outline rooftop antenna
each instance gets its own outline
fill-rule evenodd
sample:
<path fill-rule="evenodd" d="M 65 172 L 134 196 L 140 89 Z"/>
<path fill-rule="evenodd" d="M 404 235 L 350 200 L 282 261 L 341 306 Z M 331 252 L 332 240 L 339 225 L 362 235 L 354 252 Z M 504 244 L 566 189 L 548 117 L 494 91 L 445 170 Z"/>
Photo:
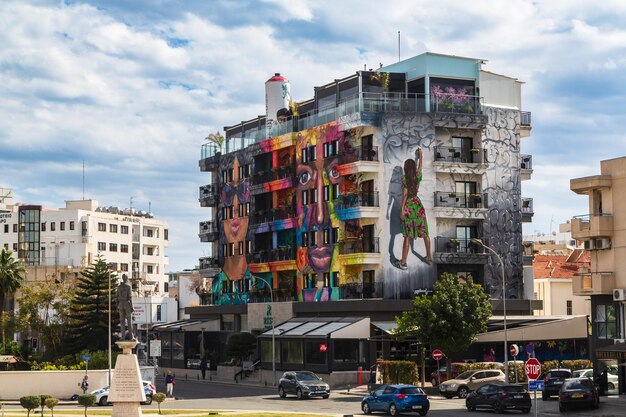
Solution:
<path fill-rule="evenodd" d="M 400 38 L 400 31 L 398 31 L 398 61 L 402 60 L 401 59 L 400 57 L 401 57 Z"/>
<path fill-rule="evenodd" d="M 85 163 L 83 159 L 82 164 L 82 200 L 85 200 Z"/>
<path fill-rule="evenodd" d="M 133 196 L 131 196 L 130 199 L 130 209 L 132 213 L 133 205 Z"/>
<path fill-rule="evenodd" d="M 149 208 L 148 213 L 151 213 L 151 201 L 149 201 Z"/>

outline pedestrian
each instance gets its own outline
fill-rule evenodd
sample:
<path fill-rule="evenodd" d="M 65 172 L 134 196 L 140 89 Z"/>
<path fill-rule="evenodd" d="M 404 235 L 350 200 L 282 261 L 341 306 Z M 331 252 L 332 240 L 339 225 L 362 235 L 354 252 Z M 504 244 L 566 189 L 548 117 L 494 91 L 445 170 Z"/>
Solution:
<path fill-rule="evenodd" d="M 86 394 L 89 386 L 88 380 L 88 376 L 86 375 L 85 375 L 80 385 L 81 388 L 83 392 L 83 394 Z"/>
<path fill-rule="evenodd" d="M 173 391 L 175 383 L 175 376 L 173 375 L 171 370 L 168 370 L 167 374 L 165 378 L 166 387 L 167 395 L 169 398 L 173 398 Z"/>
<path fill-rule="evenodd" d="M 201 375 L 202 373 L 202 379 L 205 380 L 206 376 L 207 366 L 207 362 L 205 358 L 202 358 L 200 365 Z"/>

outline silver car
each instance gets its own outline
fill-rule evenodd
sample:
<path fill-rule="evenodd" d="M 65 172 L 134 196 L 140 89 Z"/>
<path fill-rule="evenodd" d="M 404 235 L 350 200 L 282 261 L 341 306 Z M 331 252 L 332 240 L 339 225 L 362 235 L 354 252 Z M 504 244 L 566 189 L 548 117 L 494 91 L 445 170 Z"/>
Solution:
<path fill-rule="evenodd" d="M 439 390 L 442 396 L 449 398 L 456 396 L 460 398 L 466 398 L 468 393 L 476 390 L 484 385 L 491 383 L 505 382 L 505 375 L 501 370 L 495 369 L 489 369 L 487 370 L 473 370 L 467 371 L 459 375 L 454 379 L 446 381 L 439 385 Z"/>

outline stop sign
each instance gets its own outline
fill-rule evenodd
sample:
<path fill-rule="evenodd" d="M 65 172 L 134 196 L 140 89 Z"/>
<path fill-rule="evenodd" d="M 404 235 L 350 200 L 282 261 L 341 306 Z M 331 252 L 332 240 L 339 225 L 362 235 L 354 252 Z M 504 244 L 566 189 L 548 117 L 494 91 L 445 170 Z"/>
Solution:
<path fill-rule="evenodd" d="M 442 351 L 438 349 L 434 349 L 431 354 L 431 355 L 434 360 L 441 360 L 443 356 L 443 352 Z"/>
<path fill-rule="evenodd" d="M 529 358 L 525 365 L 525 372 L 529 380 L 535 380 L 540 377 L 541 371 L 541 365 L 539 361 L 535 358 Z"/>

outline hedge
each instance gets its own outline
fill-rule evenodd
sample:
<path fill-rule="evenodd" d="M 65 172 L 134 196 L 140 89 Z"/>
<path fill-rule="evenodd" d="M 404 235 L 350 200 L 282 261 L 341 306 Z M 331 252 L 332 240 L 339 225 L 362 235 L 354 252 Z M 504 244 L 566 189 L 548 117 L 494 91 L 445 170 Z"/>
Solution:
<path fill-rule="evenodd" d="M 416 363 L 412 361 L 383 361 L 377 361 L 378 370 L 381 375 L 383 384 L 413 384 L 415 385 L 419 383 L 419 376 L 418 367 Z"/>

